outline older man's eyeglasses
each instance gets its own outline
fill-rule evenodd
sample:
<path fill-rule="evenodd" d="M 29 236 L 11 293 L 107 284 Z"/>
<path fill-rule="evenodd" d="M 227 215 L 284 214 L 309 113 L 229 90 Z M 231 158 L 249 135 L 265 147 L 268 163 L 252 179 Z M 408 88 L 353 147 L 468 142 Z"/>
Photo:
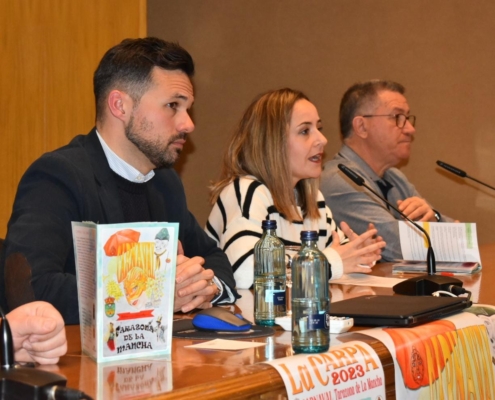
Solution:
<path fill-rule="evenodd" d="M 361 117 L 367 118 L 378 117 L 382 117 L 395 118 L 396 122 L 396 126 L 401 129 L 405 127 L 406 121 L 409 121 L 414 128 L 416 120 L 416 116 L 412 115 L 398 114 L 386 114 L 384 115 L 361 115 Z"/>

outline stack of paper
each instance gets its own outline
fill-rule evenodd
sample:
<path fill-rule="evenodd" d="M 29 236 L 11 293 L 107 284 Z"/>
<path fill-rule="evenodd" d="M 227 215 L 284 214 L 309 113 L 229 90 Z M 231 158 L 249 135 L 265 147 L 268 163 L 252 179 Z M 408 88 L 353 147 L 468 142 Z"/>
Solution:
<path fill-rule="evenodd" d="M 435 255 L 437 272 L 447 274 L 471 274 L 481 270 L 481 263 L 478 245 L 475 223 L 448 223 L 418 222 L 429 234 Z M 424 234 L 408 222 L 399 221 L 399 225 L 401 249 L 404 259 L 393 266 L 393 273 L 417 273 L 426 272 L 426 259 L 428 244 Z"/>

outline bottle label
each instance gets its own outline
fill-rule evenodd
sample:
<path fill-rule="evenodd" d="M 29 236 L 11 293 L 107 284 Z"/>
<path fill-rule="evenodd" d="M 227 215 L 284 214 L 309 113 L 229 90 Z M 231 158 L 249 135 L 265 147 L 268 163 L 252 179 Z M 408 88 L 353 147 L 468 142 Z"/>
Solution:
<path fill-rule="evenodd" d="M 283 290 L 266 290 L 265 295 L 265 301 L 268 303 L 272 303 L 275 305 L 284 305 L 286 304 L 285 295 L 285 291 Z"/>
<path fill-rule="evenodd" d="M 328 330 L 329 328 L 329 322 L 330 316 L 326 311 L 325 313 L 319 314 L 315 314 L 308 316 L 308 322 L 307 320 L 308 326 L 307 324 L 308 331 L 314 330 L 318 330 L 323 329 Z"/>

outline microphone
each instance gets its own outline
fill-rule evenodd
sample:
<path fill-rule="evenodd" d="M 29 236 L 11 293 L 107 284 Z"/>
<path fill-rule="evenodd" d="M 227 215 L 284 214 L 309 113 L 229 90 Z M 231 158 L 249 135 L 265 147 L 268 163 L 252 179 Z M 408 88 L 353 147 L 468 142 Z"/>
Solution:
<path fill-rule="evenodd" d="M 485 183 L 480 181 L 477 179 L 470 176 L 464 171 L 451 165 L 446 163 L 439 160 L 437 160 L 437 165 L 463 178 L 467 178 L 472 180 L 493 190 L 495 190 L 495 187 L 493 187 Z"/>
<path fill-rule="evenodd" d="M 367 185 L 362 177 L 346 166 L 342 164 L 338 164 L 339 169 L 358 186 L 363 186 L 389 206 L 424 234 L 427 240 L 428 245 L 427 254 L 427 275 L 423 275 L 416 277 L 410 278 L 401 282 L 393 287 L 395 293 L 407 295 L 429 295 L 439 290 L 445 290 L 450 292 L 451 285 L 462 287 L 462 281 L 455 278 L 436 275 L 436 269 L 434 252 L 431 243 L 430 237 L 426 230 L 418 224 L 407 217 L 404 213 L 399 210 L 386 199 L 380 195 L 368 185 Z"/>

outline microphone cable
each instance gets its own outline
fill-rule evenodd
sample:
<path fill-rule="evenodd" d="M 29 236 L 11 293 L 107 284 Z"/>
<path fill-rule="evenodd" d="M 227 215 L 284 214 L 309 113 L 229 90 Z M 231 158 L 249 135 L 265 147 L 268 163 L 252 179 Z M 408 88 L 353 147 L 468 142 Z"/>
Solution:
<path fill-rule="evenodd" d="M 455 285 L 451 285 L 446 289 L 448 290 L 439 290 L 432 293 L 432 296 L 436 297 L 440 297 L 440 295 L 444 295 L 454 297 L 459 297 L 464 294 L 467 294 L 467 297 L 466 297 L 468 301 L 471 299 L 472 293 L 462 287 L 460 287 Z"/>

